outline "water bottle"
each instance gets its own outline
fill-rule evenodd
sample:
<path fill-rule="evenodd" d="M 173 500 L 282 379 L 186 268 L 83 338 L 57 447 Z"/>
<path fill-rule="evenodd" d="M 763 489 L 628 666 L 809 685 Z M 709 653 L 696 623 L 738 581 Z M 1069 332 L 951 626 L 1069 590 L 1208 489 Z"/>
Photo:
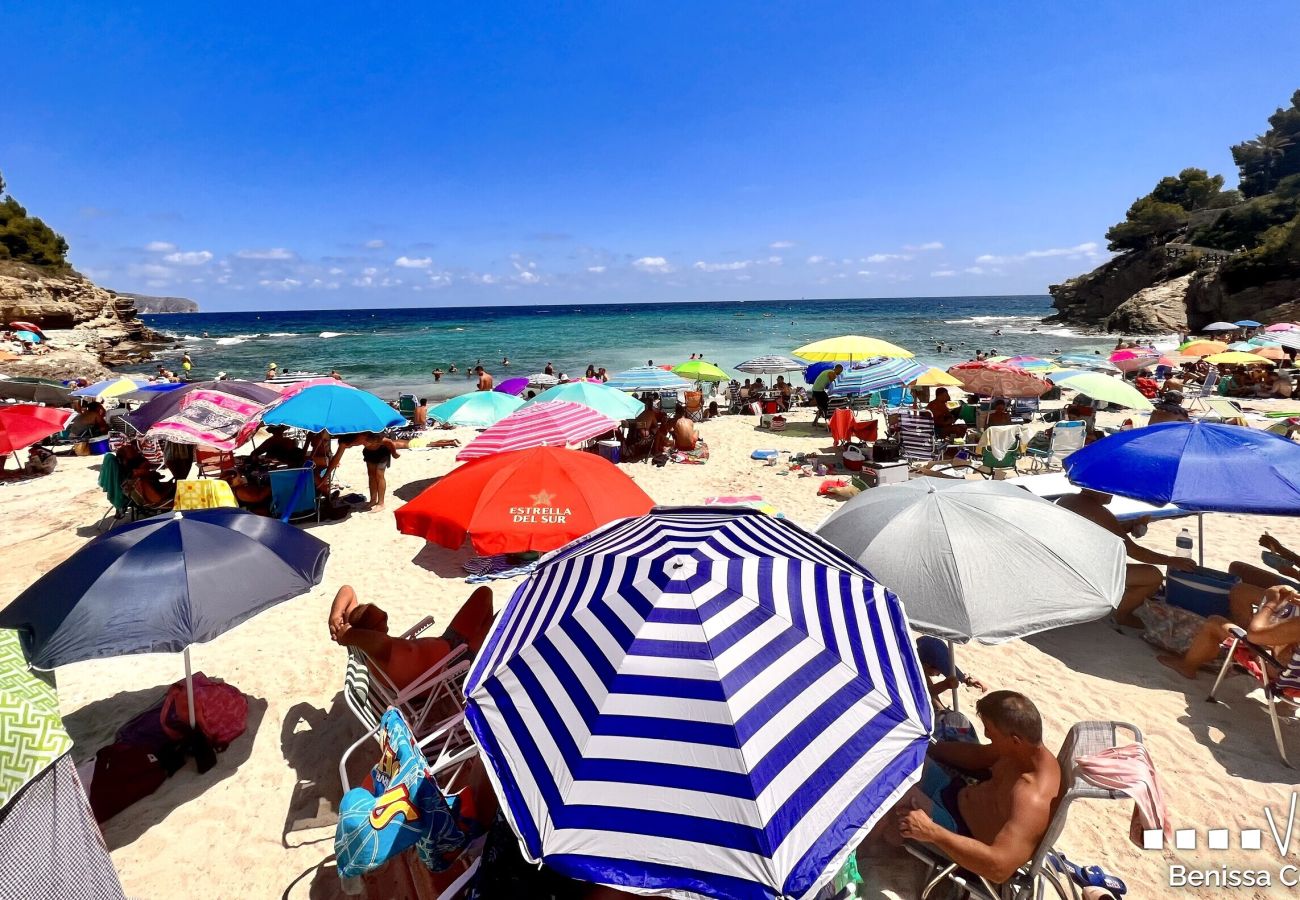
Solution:
<path fill-rule="evenodd" d="M 1192 553 L 1194 544 L 1192 536 L 1187 528 L 1183 528 L 1178 535 L 1176 539 L 1176 556 L 1189 559 L 1192 558 Z"/>

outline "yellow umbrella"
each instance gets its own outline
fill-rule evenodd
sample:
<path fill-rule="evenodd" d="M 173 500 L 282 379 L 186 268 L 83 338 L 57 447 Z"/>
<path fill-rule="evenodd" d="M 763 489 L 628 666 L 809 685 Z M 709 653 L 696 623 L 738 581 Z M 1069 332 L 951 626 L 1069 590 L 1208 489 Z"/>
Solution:
<path fill-rule="evenodd" d="M 910 358 L 914 356 L 912 352 L 884 340 L 856 335 L 846 335 L 814 342 L 803 346 L 793 351 L 794 355 L 813 362 L 825 362 L 863 360 L 879 357 Z"/>
<path fill-rule="evenodd" d="M 931 367 L 911 383 L 915 386 L 928 387 L 960 387 L 962 382 L 941 369 Z"/>
<path fill-rule="evenodd" d="M 100 401 L 114 397 L 137 390 L 140 385 L 135 381 L 126 377 L 122 377 L 107 386 L 98 393 L 95 398 Z"/>
<path fill-rule="evenodd" d="M 1274 365 L 1273 361 L 1253 353 L 1240 351 L 1228 351 L 1205 357 L 1206 362 L 1216 365 L 1227 364 L 1250 365 L 1254 364 L 1265 365 Z"/>
<path fill-rule="evenodd" d="M 1180 354 L 1198 357 L 1227 352 L 1227 344 L 1219 341 L 1209 340 L 1194 340 L 1181 345 L 1179 349 Z"/>

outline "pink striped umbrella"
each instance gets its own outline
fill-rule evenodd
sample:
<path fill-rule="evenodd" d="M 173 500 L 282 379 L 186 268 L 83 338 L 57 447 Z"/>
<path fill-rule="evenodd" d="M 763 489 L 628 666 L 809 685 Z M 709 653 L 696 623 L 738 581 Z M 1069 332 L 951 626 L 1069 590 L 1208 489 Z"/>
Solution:
<path fill-rule="evenodd" d="M 542 446 L 564 446 L 581 442 L 614 430 L 619 423 L 586 405 L 568 401 L 545 401 L 524 406 L 507 416 L 478 435 L 457 454 L 456 459 L 460 461 L 474 459 L 503 452 Z"/>
<path fill-rule="evenodd" d="M 248 440 L 257 429 L 257 414 L 265 409 L 265 405 L 219 391 L 198 389 L 190 392 L 184 397 L 179 411 L 151 426 L 146 433 L 149 438 L 213 447 L 222 450 L 233 450 Z"/>

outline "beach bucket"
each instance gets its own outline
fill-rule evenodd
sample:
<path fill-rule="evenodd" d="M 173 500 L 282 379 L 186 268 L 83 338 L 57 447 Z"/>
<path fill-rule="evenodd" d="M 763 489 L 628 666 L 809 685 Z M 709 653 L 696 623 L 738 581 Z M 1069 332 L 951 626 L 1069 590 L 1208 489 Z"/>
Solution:
<path fill-rule="evenodd" d="M 618 440 L 603 440 L 596 442 L 596 447 L 598 455 L 614 464 L 618 464 L 621 459 L 621 449 Z"/>
<path fill-rule="evenodd" d="M 109 437 L 106 436 L 89 441 L 89 449 L 91 455 L 105 455 L 111 451 L 111 442 Z"/>

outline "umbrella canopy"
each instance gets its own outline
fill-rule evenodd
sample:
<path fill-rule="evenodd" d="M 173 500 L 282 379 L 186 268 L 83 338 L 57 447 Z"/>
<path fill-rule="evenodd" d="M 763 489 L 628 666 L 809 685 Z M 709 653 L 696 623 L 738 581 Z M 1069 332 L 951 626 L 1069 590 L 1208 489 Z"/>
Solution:
<path fill-rule="evenodd" d="M 177 413 L 183 405 L 185 396 L 196 390 L 218 391 L 224 394 L 245 399 L 260 405 L 270 404 L 280 399 L 280 394 L 274 389 L 251 381 L 234 380 L 196 382 L 179 385 L 177 390 L 166 392 L 151 399 L 138 409 L 122 418 L 133 429 L 143 435 L 152 425 Z"/>
<path fill-rule="evenodd" d="M 1149 411 L 1154 408 L 1152 402 L 1130 384 L 1119 378 L 1095 372 L 1078 372 L 1065 377 L 1057 377 L 1052 380 L 1065 388 L 1076 391 L 1091 398 L 1135 410 Z"/>
<path fill-rule="evenodd" d="M 879 360 L 864 368 L 845 371 L 830 385 L 829 393 L 840 395 L 858 395 L 910 383 L 926 371 L 926 367 L 912 359 L 904 358 L 889 358 Z"/>
<path fill-rule="evenodd" d="M 1040 373 L 1056 368 L 1056 364 L 1049 360 L 1038 357 L 1027 355 L 1018 355 L 1006 359 L 1004 363 L 1024 369 Z"/>
<path fill-rule="evenodd" d="M 618 373 L 607 382 L 605 386 L 624 391 L 661 390 L 678 390 L 690 388 L 691 383 L 670 372 L 655 366 L 640 366 Z"/>
<path fill-rule="evenodd" d="M 1253 349 L 1251 352 L 1266 359 L 1274 361 L 1279 361 L 1287 358 L 1287 354 L 1281 346 L 1260 346 Z"/>
<path fill-rule="evenodd" d="M 40 343 L 42 339 L 41 335 L 29 330 L 19 330 L 15 332 L 15 336 L 21 341 L 25 341 L 31 343 Z"/>
<path fill-rule="evenodd" d="M 878 357 L 898 357 L 909 358 L 915 356 L 912 352 L 884 340 L 856 335 L 847 335 L 814 342 L 800 347 L 793 351 L 793 355 L 803 359 L 815 362 L 828 362 L 862 360 Z"/>
<path fill-rule="evenodd" d="M 0 632 L 0 811 L 28 783 L 72 748 L 73 742 L 64 728 L 52 677 L 31 670 L 24 657 L 17 632 L 3 628 Z"/>
<path fill-rule="evenodd" d="M 118 377 L 101 381 L 72 392 L 71 396 L 91 399 L 101 401 L 137 390 L 147 382 L 143 380 L 137 381 L 124 377 Z"/>
<path fill-rule="evenodd" d="M 974 640 L 994 644 L 1057 627 L 1095 620 L 1111 613 L 1123 595 L 1126 569 L 1125 543 L 1106 529 L 1009 483 L 920 478 L 882 490 L 863 492 L 842 505 L 817 529 L 818 534 L 853 557 L 877 577 L 888 582 L 903 604 L 914 629 L 954 641 Z M 1014 586 L 1006 582 L 1007 571 L 1017 572 Z"/>
<path fill-rule="evenodd" d="M 70 389 L 57 382 L 49 383 L 39 379 L 0 379 L 0 399 L 10 399 L 50 405 L 67 405 L 70 401 Z"/>
<path fill-rule="evenodd" d="M 1274 341 L 1278 345 L 1293 350 L 1300 350 L 1300 332 L 1275 332 L 1270 334 L 1270 340 Z"/>
<path fill-rule="evenodd" d="M 967 391 L 992 396 L 1013 398 L 1020 397 L 1038 397 L 1050 390 L 1051 386 L 1048 382 L 1020 368 L 1001 363 L 969 362 L 950 367 L 948 373 L 959 380 Z"/>
<path fill-rule="evenodd" d="M 457 396 L 440 404 L 428 411 L 429 417 L 446 424 L 465 427 L 485 428 L 496 423 L 523 405 L 523 401 L 518 397 L 494 391 L 476 391 Z"/>
<path fill-rule="evenodd" d="M 790 522 L 747 509 L 657 509 L 642 518 L 620 521 L 545 558 L 502 611 L 466 680 L 467 724 L 486 761 L 503 811 L 528 857 L 571 877 L 646 892 L 715 897 L 809 898 L 817 893 L 876 822 L 918 778 L 931 725 L 931 704 L 899 600 L 842 553 Z"/>
<path fill-rule="evenodd" d="M 599 455 L 551 447 L 536 447 L 482 457 L 459 466 L 395 512 L 399 531 L 453 549 L 460 548 L 468 534 L 477 553 L 492 554 L 552 550 L 615 519 L 646 513 L 654 503 L 628 475 Z"/>
<path fill-rule="evenodd" d="M 17 331 L 25 331 L 34 333 L 42 338 L 47 338 L 41 327 L 28 321 L 16 320 L 8 323 L 8 327 Z"/>
<path fill-rule="evenodd" d="M 587 406 L 609 417 L 620 421 L 635 418 L 644 410 L 644 405 L 624 392 L 602 383 L 582 381 L 558 385 L 541 393 L 528 403 L 532 404 L 555 401 L 570 401 Z"/>
<path fill-rule="evenodd" d="M 180 408 L 173 414 L 152 424 L 145 433 L 148 437 L 179 443 L 205 446 L 227 451 L 235 449 L 253 437 L 258 427 L 257 417 L 264 409 L 263 404 L 217 390 L 196 390 L 186 393 L 181 399 Z"/>
<path fill-rule="evenodd" d="M 1213 340 L 1193 340 L 1183 344 L 1178 348 L 1181 354 L 1198 357 L 1224 352 L 1227 350 L 1227 343 Z"/>
<path fill-rule="evenodd" d="M 679 376 L 696 382 L 725 382 L 731 380 L 731 376 L 714 364 L 701 360 L 691 360 L 674 367 L 670 371 Z"/>
<path fill-rule="evenodd" d="M 1109 361 L 1123 373 L 1132 373 L 1156 364 L 1159 358 L 1160 354 L 1152 350 L 1143 349 L 1137 350 L 1127 349 L 1114 352 L 1109 357 Z"/>
<path fill-rule="evenodd" d="M 1266 326 L 1264 330 L 1269 333 L 1295 331 L 1300 330 L 1300 326 L 1292 323 L 1275 323 Z"/>
<path fill-rule="evenodd" d="M 71 416 L 70 410 L 24 404 L 0 407 L 0 455 L 12 453 L 32 445 L 62 430 Z"/>
<path fill-rule="evenodd" d="M 1282 346 L 1275 333 L 1266 335 L 1258 335 L 1249 339 L 1246 343 L 1256 347 L 1265 346 Z"/>
<path fill-rule="evenodd" d="M 388 428 L 405 424 L 406 420 L 403 416 L 375 395 L 352 387 L 333 384 L 318 384 L 305 388 L 267 410 L 262 416 L 262 421 L 268 425 L 281 424 L 311 432 L 328 431 L 332 434 L 352 434 L 364 432 L 381 432 Z"/>
<path fill-rule="evenodd" d="M 162 394 L 179 391 L 185 391 L 191 385 L 184 382 L 156 382 L 145 384 L 133 391 L 120 395 L 120 399 L 124 401 L 146 403 Z"/>
<path fill-rule="evenodd" d="M 1206 362 L 1216 365 L 1232 364 L 1239 365 L 1272 365 L 1271 360 L 1266 359 L 1252 352 L 1226 351 L 1205 357 Z"/>
<path fill-rule="evenodd" d="M 1257 328 L 1262 327 L 1262 323 L 1254 320 L 1244 319 L 1233 323 L 1240 328 Z"/>
<path fill-rule="evenodd" d="M 950 375 L 942 369 L 930 367 L 910 383 L 915 387 L 948 387 L 961 386 L 960 380 Z"/>
<path fill-rule="evenodd" d="M 570 401 L 548 401 L 522 406 L 477 436 L 456 455 L 457 460 L 462 461 L 504 452 L 542 446 L 564 446 L 578 443 L 612 431 L 618 427 L 618 421 L 584 405 Z"/>
<path fill-rule="evenodd" d="M 1247 341 L 1236 341 L 1228 345 L 1228 351 L 1235 351 L 1250 352 L 1254 350 L 1257 345 Z"/>
<path fill-rule="evenodd" d="M 529 387 L 529 378 L 525 375 L 504 380 L 495 386 L 493 390 L 500 393 L 512 396 L 519 396 Z"/>
<path fill-rule="evenodd" d="M 764 355 L 746 361 L 734 367 L 738 371 L 750 374 L 779 374 L 796 371 L 802 371 L 807 364 L 786 356 L 774 355 Z"/>
<path fill-rule="evenodd" d="M 527 381 L 529 386 L 540 387 L 549 387 L 558 384 L 559 380 L 557 376 L 544 373 L 535 373 L 527 376 Z"/>
<path fill-rule="evenodd" d="M 1070 454 L 1063 463 L 1071 482 L 1081 487 L 1137 499 L 1157 506 L 1173 504 L 1190 511 L 1232 512 L 1294 516 L 1300 507 L 1300 446 L 1278 435 L 1243 427 L 1195 421 L 1166 423 L 1118 432 Z"/>
<path fill-rule="evenodd" d="M 1119 372 L 1118 367 L 1103 356 L 1087 354 L 1065 354 L 1056 358 L 1056 363 L 1063 367 L 1071 369 L 1089 369 L 1102 372 Z"/>
<path fill-rule="evenodd" d="M 330 547 L 314 536 L 276 520 L 237 509 L 211 509 L 167 514 L 130 523 L 95 538 L 28 588 L 0 613 L 0 627 L 19 629 L 28 660 L 38 668 L 49 669 L 83 660 L 140 653 L 175 652 L 212 639 L 270 607 L 309 590 L 322 579 Z"/>
<path fill-rule="evenodd" d="M 1218 321 L 1209 324 L 1201 328 L 1200 331 L 1206 333 L 1238 330 L 1239 326 L 1233 323 Z"/>

